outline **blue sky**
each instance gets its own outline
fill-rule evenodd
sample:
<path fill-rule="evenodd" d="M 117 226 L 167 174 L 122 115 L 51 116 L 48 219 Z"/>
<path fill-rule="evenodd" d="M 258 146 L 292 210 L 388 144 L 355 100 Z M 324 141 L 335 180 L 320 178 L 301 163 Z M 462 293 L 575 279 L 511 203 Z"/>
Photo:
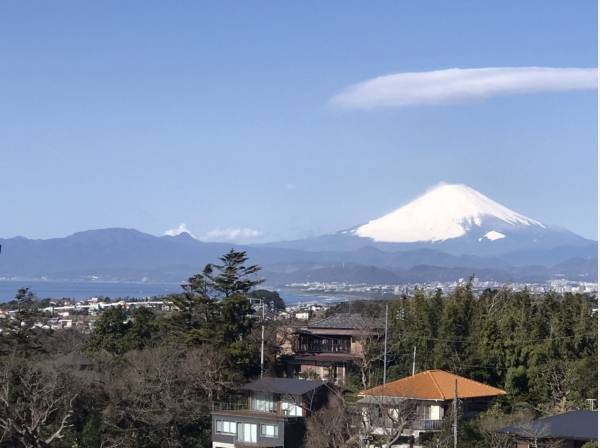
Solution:
<path fill-rule="evenodd" d="M 440 181 L 465 183 L 522 214 L 595 238 L 597 225 L 596 94 L 591 90 L 530 92 L 463 101 L 383 107 L 342 107 L 331 99 L 350 86 L 382 75 L 461 68 L 504 67 L 558 67 L 593 68 L 597 66 L 596 1 L 502 1 L 284 2 L 161 2 L 157 1 L 49 2 L 4 1 L 0 5 L 0 146 L 2 214 L 0 236 L 52 237 L 92 228 L 133 227 L 157 235 L 184 222 L 195 235 L 218 239 L 230 233 L 269 241 L 327 233 L 366 222 L 400 206 Z"/>

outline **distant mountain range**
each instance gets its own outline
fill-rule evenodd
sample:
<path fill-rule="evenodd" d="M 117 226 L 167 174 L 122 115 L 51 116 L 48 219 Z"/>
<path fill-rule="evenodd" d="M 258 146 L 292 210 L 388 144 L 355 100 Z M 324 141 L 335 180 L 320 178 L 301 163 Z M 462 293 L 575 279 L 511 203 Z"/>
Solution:
<path fill-rule="evenodd" d="M 232 248 L 247 250 L 252 260 L 264 267 L 264 275 L 270 285 L 301 281 L 339 281 L 373 283 L 406 283 L 453 280 L 474 274 L 480 278 L 501 281 L 543 281 L 555 278 L 586 281 L 596 281 L 597 243 L 579 236 L 567 230 L 551 227 L 512 211 L 472 189 L 462 185 L 441 185 L 414 201 L 382 217 L 356 227 L 316 238 L 255 245 L 238 245 L 202 242 L 185 233 L 174 236 L 154 236 L 131 229 L 116 228 L 84 231 L 62 238 L 35 240 L 22 237 L 0 239 L 0 278 L 45 278 L 58 280 L 165 281 L 182 281 Z"/>

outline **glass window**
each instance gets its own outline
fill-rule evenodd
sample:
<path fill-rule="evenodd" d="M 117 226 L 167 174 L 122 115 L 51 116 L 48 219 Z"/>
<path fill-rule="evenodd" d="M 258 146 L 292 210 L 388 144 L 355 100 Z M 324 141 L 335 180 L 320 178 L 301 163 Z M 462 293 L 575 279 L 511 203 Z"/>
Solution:
<path fill-rule="evenodd" d="M 275 402 L 271 394 L 259 393 L 255 393 L 252 397 L 252 410 L 263 412 L 275 412 Z"/>
<path fill-rule="evenodd" d="M 269 437 L 273 438 L 278 437 L 278 426 L 276 425 L 261 425 L 261 436 L 265 437 Z"/>
<path fill-rule="evenodd" d="M 257 425 L 255 424 L 243 423 L 239 423 L 237 428 L 238 432 L 238 440 L 243 442 L 250 443 L 257 443 Z"/>
<path fill-rule="evenodd" d="M 302 416 L 302 409 L 300 406 L 296 405 L 294 401 L 286 399 L 281 401 L 281 408 L 282 412 L 284 415 L 295 416 Z"/>
<path fill-rule="evenodd" d="M 236 432 L 236 422 L 230 421 L 217 420 L 216 425 L 216 429 L 217 433 L 231 434 L 235 434 Z"/>
<path fill-rule="evenodd" d="M 429 419 L 434 420 L 440 420 L 443 418 L 443 414 L 442 409 L 440 406 L 436 405 L 431 405 L 430 410 Z"/>

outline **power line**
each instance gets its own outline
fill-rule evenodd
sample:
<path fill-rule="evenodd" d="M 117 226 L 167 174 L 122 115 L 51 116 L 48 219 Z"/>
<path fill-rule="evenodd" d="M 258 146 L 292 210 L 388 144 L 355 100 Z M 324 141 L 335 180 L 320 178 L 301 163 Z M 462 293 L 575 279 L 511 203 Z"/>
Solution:
<path fill-rule="evenodd" d="M 539 342 L 555 340 L 577 338 L 588 336 L 596 336 L 592 333 L 583 333 L 583 334 L 567 336 L 558 336 L 545 338 L 535 339 L 516 339 L 504 342 L 517 342 L 521 343 L 526 342 Z M 444 342 L 451 342 L 465 344 L 481 344 L 481 341 L 460 339 L 454 339 L 438 338 L 419 336 L 407 336 L 406 339 L 416 339 L 433 341 Z"/>

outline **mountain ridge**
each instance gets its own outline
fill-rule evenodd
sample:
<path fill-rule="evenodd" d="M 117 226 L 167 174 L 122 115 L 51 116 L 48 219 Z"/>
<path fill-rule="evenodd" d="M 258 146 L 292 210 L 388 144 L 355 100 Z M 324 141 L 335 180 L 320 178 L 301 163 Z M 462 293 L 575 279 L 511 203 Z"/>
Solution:
<path fill-rule="evenodd" d="M 401 278 L 427 278 L 422 268 L 417 275 L 411 275 L 410 270 L 417 266 L 430 266 L 429 273 L 437 271 L 446 273 L 450 270 L 459 268 L 473 272 L 497 272 L 500 277 L 505 278 L 504 272 L 519 269 L 510 258 L 449 254 L 430 247 L 399 251 L 383 250 L 373 246 L 363 246 L 355 250 L 313 252 L 275 247 L 255 246 L 202 242 L 188 236 L 155 236 L 132 229 L 115 229 L 90 230 L 61 238 L 31 240 L 21 237 L 1 239 L 2 251 L 0 255 L 0 278 L 49 278 L 63 280 L 85 280 L 92 277 L 115 281 L 138 281 L 142 279 L 153 281 L 180 281 L 201 270 L 205 263 L 213 262 L 230 249 L 246 250 L 252 261 L 262 265 L 267 273 L 286 274 L 285 278 L 304 278 L 306 271 L 315 271 L 327 268 L 333 273 L 338 265 L 358 265 L 356 279 L 365 279 L 363 271 L 372 269 L 374 279 L 380 276 L 377 270 L 409 272 Z M 552 266 L 566 262 L 565 270 L 571 272 L 574 279 L 581 279 L 577 271 L 569 271 L 572 264 L 585 266 L 585 278 L 590 279 L 590 260 L 595 264 L 594 251 L 584 247 L 573 257 L 572 247 L 538 254 L 526 252 L 531 265 L 540 260 L 545 261 L 545 278 L 550 279 L 554 274 Z M 524 259 L 526 254 L 517 254 L 513 258 Z M 431 275 L 432 281 L 440 276 Z"/>
<path fill-rule="evenodd" d="M 597 275 L 592 268 L 596 263 L 597 243 L 579 236 L 565 229 L 557 229 L 517 213 L 464 185 L 443 184 L 390 213 L 365 224 L 331 234 L 308 239 L 249 245 L 200 241 L 185 231 L 174 235 L 155 236 L 130 228 L 112 228 L 80 231 L 66 237 L 43 239 L 28 239 L 21 236 L 0 240 L 0 278 L 37 277 L 77 280 L 89 278 L 102 278 L 118 281 L 147 279 L 161 281 L 180 281 L 201 270 L 206 263 L 214 262 L 230 249 L 245 250 L 253 262 L 261 265 L 275 277 L 292 279 L 327 276 L 364 281 L 389 278 L 400 279 L 438 279 L 469 271 L 486 277 L 548 279 L 567 276 L 574 279 L 592 279 Z M 354 266 L 353 272 L 343 266 Z"/>

